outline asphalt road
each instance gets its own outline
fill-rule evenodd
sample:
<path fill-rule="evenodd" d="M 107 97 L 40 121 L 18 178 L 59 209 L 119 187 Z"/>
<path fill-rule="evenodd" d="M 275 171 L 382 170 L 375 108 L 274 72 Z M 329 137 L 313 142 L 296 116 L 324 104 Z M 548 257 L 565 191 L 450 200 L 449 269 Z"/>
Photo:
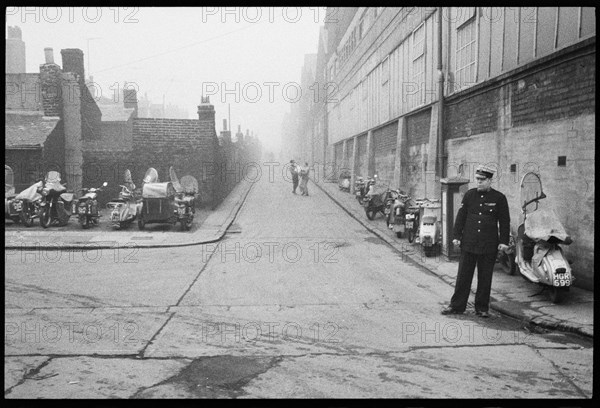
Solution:
<path fill-rule="evenodd" d="M 265 177 L 253 188 L 225 239 L 217 243 L 185 248 L 88 251 L 42 251 L 5 256 L 5 398 L 15 398 L 377 398 L 589 398 L 592 394 L 592 343 L 587 339 L 564 333 L 534 333 L 526 331 L 521 323 L 502 315 L 483 320 L 471 314 L 455 317 L 438 314 L 452 294 L 452 287 L 406 258 L 370 233 L 312 185 L 309 198 L 291 194 L 290 184 L 276 178 L 272 183 Z"/>

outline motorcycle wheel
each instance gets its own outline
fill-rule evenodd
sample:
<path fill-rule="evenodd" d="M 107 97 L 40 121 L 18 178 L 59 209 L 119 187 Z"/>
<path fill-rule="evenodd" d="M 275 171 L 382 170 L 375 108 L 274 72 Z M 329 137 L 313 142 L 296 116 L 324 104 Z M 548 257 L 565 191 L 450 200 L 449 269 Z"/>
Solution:
<path fill-rule="evenodd" d="M 568 288 L 566 287 L 558 287 L 552 286 L 551 289 L 551 294 L 550 292 L 552 302 L 556 304 L 560 303 L 565 299 Z"/>
<path fill-rule="evenodd" d="M 28 228 L 32 226 L 34 221 L 33 215 L 31 209 L 28 205 L 25 205 L 23 209 L 19 215 L 20 220 L 23 224 L 24 226 Z"/>
<path fill-rule="evenodd" d="M 411 243 L 414 241 L 415 235 L 413 230 L 411 229 L 409 229 L 408 232 L 408 242 Z"/>
<path fill-rule="evenodd" d="M 402 233 L 403 232 L 400 231 L 396 232 L 397 239 L 398 238 L 402 238 Z"/>
<path fill-rule="evenodd" d="M 365 208 L 366 215 L 369 220 L 373 220 L 375 216 L 376 212 L 368 207 Z"/>
<path fill-rule="evenodd" d="M 433 255 L 434 251 L 434 247 L 432 246 L 430 247 L 423 247 L 423 250 L 426 257 L 429 257 Z"/>
<path fill-rule="evenodd" d="M 89 222 L 89 218 L 87 216 L 83 216 L 79 218 L 79 221 L 83 229 L 88 229 L 90 226 Z"/>
<path fill-rule="evenodd" d="M 40 223 L 43 228 L 47 228 L 51 225 L 52 219 L 51 215 L 50 214 L 50 209 L 46 207 L 44 207 L 40 214 Z"/>
<path fill-rule="evenodd" d="M 138 228 L 139 230 L 143 230 L 145 227 L 145 222 L 141 216 L 139 219 L 138 217 Z"/>

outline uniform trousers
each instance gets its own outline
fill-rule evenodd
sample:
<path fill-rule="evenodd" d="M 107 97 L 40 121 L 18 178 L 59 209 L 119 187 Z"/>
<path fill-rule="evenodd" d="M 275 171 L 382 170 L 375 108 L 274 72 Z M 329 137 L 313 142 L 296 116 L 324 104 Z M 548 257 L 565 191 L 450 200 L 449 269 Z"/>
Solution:
<path fill-rule="evenodd" d="M 451 300 L 450 307 L 455 310 L 460 312 L 464 312 L 466 308 L 469 296 L 474 273 L 475 266 L 477 266 L 477 287 L 475 299 L 475 310 L 479 312 L 488 312 L 493 270 L 496 261 L 497 251 L 489 253 L 477 254 L 462 250 L 460 257 L 455 290 Z"/>
<path fill-rule="evenodd" d="M 294 176 L 292 177 L 293 187 L 293 193 L 295 193 L 297 188 L 298 188 L 299 178 L 298 176 Z"/>

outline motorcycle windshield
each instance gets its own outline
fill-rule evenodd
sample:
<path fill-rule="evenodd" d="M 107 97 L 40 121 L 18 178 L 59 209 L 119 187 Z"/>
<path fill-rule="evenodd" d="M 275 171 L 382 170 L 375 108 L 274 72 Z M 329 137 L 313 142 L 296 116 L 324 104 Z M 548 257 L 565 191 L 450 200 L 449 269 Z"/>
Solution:
<path fill-rule="evenodd" d="M 130 191 L 136 190 L 135 189 L 136 187 L 134 183 L 133 182 L 130 170 L 128 168 L 125 172 L 124 179 L 125 184 Z"/>
<path fill-rule="evenodd" d="M 45 181 L 48 184 L 59 184 L 61 180 L 61 177 L 59 172 L 55 171 L 50 171 L 46 174 Z"/>
<path fill-rule="evenodd" d="M 179 181 L 179 180 L 175 172 L 173 167 L 171 166 L 169 169 L 169 174 L 171 182 L 176 192 L 178 193 L 183 191 L 183 188 Z"/>
<path fill-rule="evenodd" d="M 18 199 L 32 201 L 41 196 L 39 194 L 37 191 L 42 185 L 42 181 L 33 184 L 33 185 L 22 191 L 15 197 Z"/>
<path fill-rule="evenodd" d="M 147 171 L 143 179 L 143 183 L 158 183 L 159 181 L 158 173 L 155 169 L 151 167 Z"/>
<path fill-rule="evenodd" d="M 555 212 L 550 209 L 538 209 L 538 210 L 528 215 L 525 221 L 525 234 L 530 238 L 536 241 L 540 240 L 547 241 L 552 237 L 564 241 L 569 237 Z"/>

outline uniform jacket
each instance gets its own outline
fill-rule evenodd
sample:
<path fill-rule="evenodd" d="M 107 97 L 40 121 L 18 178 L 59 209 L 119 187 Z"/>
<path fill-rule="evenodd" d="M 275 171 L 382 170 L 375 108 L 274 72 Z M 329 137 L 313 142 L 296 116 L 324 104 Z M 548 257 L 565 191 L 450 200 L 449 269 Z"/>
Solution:
<path fill-rule="evenodd" d="M 479 192 L 474 188 L 467 191 L 464 196 L 455 221 L 453 233 L 454 239 L 461 240 L 461 248 L 466 251 L 478 254 L 496 252 L 499 243 L 509 245 L 510 215 L 507 200 L 504 194 L 491 188 L 488 192 Z"/>

